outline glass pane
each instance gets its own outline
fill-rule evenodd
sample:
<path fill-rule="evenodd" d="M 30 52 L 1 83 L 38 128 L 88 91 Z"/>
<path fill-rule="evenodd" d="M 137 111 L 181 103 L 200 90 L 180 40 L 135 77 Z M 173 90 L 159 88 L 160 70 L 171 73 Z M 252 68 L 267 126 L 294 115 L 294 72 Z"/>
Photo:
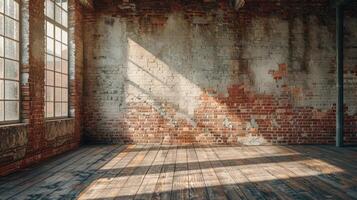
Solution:
<path fill-rule="evenodd" d="M 3 13 L 4 13 L 4 1 L 2 0 L 0 2 L 0 12 Z"/>
<path fill-rule="evenodd" d="M 68 89 L 62 89 L 62 102 L 68 102 Z"/>
<path fill-rule="evenodd" d="M 0 14 L 0 35 L 4 35 L 4 15 Z"/>
<path fill-rule="evenodd" d="M 68 22 L 67 13 L 68 12 L 62 11 L 62 25 L 66 27 L 67 27 Z"/>
<path fill-rule="evenodd" d="M 63 0 L 55 0 L 56 4 L 61 6 L 61 1 Z"/>
<path fill-rule="evenodd" d="M 48 0 L 46 0 L 46 16 L 47 16 L 52 19 L 54 19 L 54 3 L 52 1 Z"/>
<path fill-rule="evenodd" d="M 62 116 L 61 111 L 62 113 L 61 104 L 62 103 L 55 103 L 55 116 L 58 117 Z"/>
<path fill-rule="evenodd" d="M 60 87 L 61 87 L 61 74 L 59 73 L 55 73 L 55 86 Z"/>
<path fill-rule="evenodd" d="M 19 3 L 15 1 L 14 2 L 14 9 L 15 7 L 14 14 L 14 18 L 18 20 L 19 20 Z"/>
<path fill-rule="evenodd" d="M 56 41 L 55 44 L 55 55 L 59 57 L 61 57 L 61 43 Z"/>
<path fill-rule="evenodd" d="M 67 75 L 63 75 L 62 73 L 62 87 L 63 87 L 67 88 L 68 86 L 68 76 Z"/>
<path fill-rule="evenodd" d="M 61 72 L 61 67 L 62 63 L 61 65 L 61 59 L 56 57 L 55 60 L 55 71 L 57 72 Z"/>
<path fill-rule="evenodd" d="M 68 61 L 62 60 L 62 73 L 68 74 Z"/>
<path fill-rule="evenodd" d="M 56 5 L 55 8 L 55 21 L 59 23 L 61 23 L 61 8 L 60 7 Z"/>
<path fill-rule="evenodd" d="M 46 20 L 47 29 L 46 27 L 47 35 L 48 36 L 54 38 L 54 25 L 51 23 L 47 21 Z"/>
<path fill-rule="evenodd" d="M 0 99 L 4 99 L 4 80 L 0 80 Z"/>
<path fill-rule="evenodd" d="M 4 121 L 4 101 L 0 101 L 0 121 Z"/>
<path fill-rule="evenodd" d="M 48 85 L 53 86 L 54 84 L 54 72 L 46 70 L 46 85 Z"/>
<path fill-rule="evenodd" d="M 49 69 L 54 70 L 54 56 L 48 55 L 47 53 L 46 58 L 46 68 Z"/>
<path fill-rule="evenodd" d="M 55 100 L 56 102 L 60 102 L 62 98 L 61 97 L 61 91 L 62 93 L 61 88 L 55 88 Z"/>
<path fill-rule="evenodd" d="M 5 101 L 5 120 L 18 120 L 19 118 L 19 102 L 17 101 Z"/>
<path fill-rule="evenodd" d="M 18 42 L 12 41 L 14 40 L 6 39 L 5 37 L 5 57 L 17 60 L 19 59 L 19 47 Z"/>
<path fill-rule="evenodd" d="M 15 18 L 15 7 L 14 0 L 5 0 L 5 14 L 11 17 Z"/>
<path fill-rule="evenodd" d="M 55 29 L 55 36 L 56 40 L 61 41 L 61 29 L 60 28 L 56 26 Z"/>
<path fill-rule="evenodd" d="M 5 81 L 5 99 L 10 100 L 18 100 L 19 98 L 19 86 L 18 82 L 14 81 Z"/>
<path fill-rule="evenodd" d="M 0 58 L 0 78 L 4 78 L 4 59 L 2 58 Z"/>
<path fill-rule="evenodd" d="M 62 58 L 66 60 L 68 59 L 68 47 L 66 45 L 62 45 Z"/>
<path fill-rule="evenodd" d="M 54 117 L 54 104 L 51 102 L 47 102 L 46 105 L 46 117 Z"/>
<path fill-rule="evenodd" d="M 67 44 L 68 40 L 67 42 L 68 39 L 67 36 L 67 32 L 63 30 L 62 31 L 62 43 Z"/>
<path fill-rule="evenodd" d="M 46 101 L 54 101 L 54 87 L 46 87 Z"/>
<path fill-rule="evenodd" d="M 68 9 L 68 4 L 67 0 L 63 0 L 62 3 L 62 8 L 67 11 Z"/>
<path fill-rule="evenodd" d="M 52 54 L 53 56 L 54 52 L 54 40 L 48 37 L 47 38 L 47 46 L 46 44 L 47 50 L 46 49 L 47 53 Z"/>
<path fill-rule="evenodd" d="M 18 40 L 19 36 L 19 23 L 12 19 L 8 17 L 5 17 L 5 35 L 10 38 L 17 40 Z"/>
<path fill-rule="evenodd" d="M 5 14 L 13 18 L 18 19 L 19 19 L 19 4 L 13 0 L 5 0 Z"/>
<path fill-rule="evenodd" d="M 4 55 L 4 37 L 0 36 L 0 56 L 3 57 Z"/>
<path fill-rule="evenodd" d="M 19 64 L 18 62 L 6 59 L 5 62 L 5 78 L 9 79 L 13 79 L 18 80 L 19 78 Z"/>
<path fill-rule="evenodd" d="M 68 104 L 66 103 L 62 103 L 62 116 L 67 116 L 68 114 Z"/>

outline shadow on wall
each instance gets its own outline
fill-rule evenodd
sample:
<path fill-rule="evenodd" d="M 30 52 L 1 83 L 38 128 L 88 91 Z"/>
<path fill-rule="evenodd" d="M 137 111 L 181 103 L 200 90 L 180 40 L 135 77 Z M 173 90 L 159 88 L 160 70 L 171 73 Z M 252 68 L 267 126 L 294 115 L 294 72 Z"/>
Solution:
<path fill-rule="evenodd" d="M 218 10 L 205 16 L 187 18 L 182 12 L 174 12 L 163 18 L 153 18 L 146 23 L 131 21 L 126 18 L 102 16 L 95 23 L 96 29 L 86 32 L 88 44 L 86 57 L 85 92 L 85 136 L 89 141 L 109 143 L 187 143 L 242 144 L 255 145 L 269 143 L 334 143 L 335 121 L 333 101 L 327 97 L 335 83 L 330 77 L 334 76 L 326 66 L 334 65 L 323 60 L 334 60 L 334 54 L 329 47 L 320 47 L 321 52 L 312 54 L 307 62 L 299 59 L 299 49 L 306 49 L 305 45 L 310 45 L 314 49 L 320 43 L 312 44 L 301 41 L 303 47 L 297 46 L 296 52 L 290 53 L 291 49 L 288 45 L 300 40 L 291 40 L 291 34 L 303 35 L 303 40 L 313 40 L 317 31 L 312 29 L 311 38 L 305 34 L 299 34 L 297 29 L 290 32 L 288 22 L 273 16 L 267 20 L 258 18 L 242 31 L 237 22 L 226 23 L 225 14 Z M 357 115 L 353 112 L 346 115 L 346 140 L 352 143 L 356 141 Z M 326 40 L 333 45 L 332 34 L 326 29 L 322 35 L 327 35 Z M 357 81 L 355 73 L 350 79 L 353 86 Z M 347 92 L 350 96 L 357 97 L 354 92 Z M 301 70 L 296 69 L 299 63 L 303 66 Z M 309 23 L 317 23 L 312 19 Z"/>

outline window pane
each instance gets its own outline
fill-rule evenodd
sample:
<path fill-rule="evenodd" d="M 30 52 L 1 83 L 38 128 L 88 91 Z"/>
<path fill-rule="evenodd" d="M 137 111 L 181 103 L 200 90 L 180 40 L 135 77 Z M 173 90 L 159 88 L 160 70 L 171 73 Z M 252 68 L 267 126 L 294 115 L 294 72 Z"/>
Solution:
<path fill-rule="evenodd" d="M 56 40 L 61 41 L 61 29 L 60 28 L 56 26 L 55 29 L 55 36 Z"/>
<path fill-rule="evenodd" d="M 4 101 L 0 101 L 0 121 L 4 121 L 4 108 L 5 110 L 4 105 Z"/>
<path fill-rule="evenodd" d="M 12 19 L 8 17 L 5 17 L 5 35 L 10 38 L 17 40 L 19 39 L 19 23 Z"/>
<path fill-rule="evenodd" d="M 63 11 L 62 12 L 62 25 L 66 27 L 67 27 L 68 21 L 66 20 L 68 20 L 67 16 L 67 12 Z"/>
<path fill-rule="evenodd" d="M 18 82 L 14 81 L 5 81 L 5 99 L 10 100 L 18 100 L 19 96 L 19 86 Z"/>
<path fill-rule="evenodd" d="M 54 25 L 51 23 L 47 21 L 46 20 L 47 29 L 46 27 L 47 36 L 54 38 Z"/>
<path fill-rule="evenodd" d="M 62 102 L 68 102 L 68 89 L 62 89 Z"/>
<path fill-rule="evenodd" d="M 19 19 L 19 4 L 13 0 L 5 0 L 5 14 L 13 18 L 18 19 Z"/>
<path fill-rule="evenodd" d="M 0 36 L 0 56 L 3 57 L 4 55 L 4 37 Z"/>
<path fill-rule="evenodd" d="M 61 88 L 55 88 L 55 100 L 56 102 L 60 102 L 62 98 L 61 95 L 61 91 L 62 93 Z"/>
<path fill-rule="evenodd" d="M 68 74 L 68 61 L 62 60 L 62 73 Z"/>
<path fill-rule="evenodd" d="M 55 55 L 59 57 L 61 57 L 61 52 L 62 48 L 61 47 L 61 43 L 56 41 L 55 44 Z"/>
<path fill-rule="evenodd" d="M 55 115 L 56 117 L 60 117 L 62 112 L 61 105 L 61 103 L 55 103 Z"/>
<path fill-rule="evenodd" d="M 4 80 L 0 80 L 0 99 L 4 99 Z"/>
<path fill-rule="evenodd" d="M 55 71 L 57 72 L 61 72 L 61 68 L 62 62 L 61 64 L 61 59 L 56 57 L 55 60 L 56 61 L 55 64 Z"/>
<path fill-rule="evenodd" d="M 5 37 L 5 57 L 17 60 L 19 59 L 19 47 L 18 42 L 12 41 L 14 40 L 6 39 Z"/>
<path fill-rule="evenodd" d="M 5 120 L 18 120 L 19 114 L 19 102 L 17 101 L 5 101 Z"/>
<path fill-rule="evenodd" d="M 46 71 L 46 85 L 48 85 L 53 86 L 54 84 L 54 72 L 50 71 Z"/>
<path fill-rule="evenodd" d="M 68 104 L 66 103 L 62 103 L 62 116 L 68 116 Z"/>
<path fill-rule="evenodd" d="M 4 78 L 4 59 L 2 58 L 0 58 L 0 78 Z"/>
<path fill-rule="evenodd" d="M 48 0 L 46 0 L 46 16 L 47 16 L 52 19 L 54 19 L 54 3 L 52 1 Z"/>
<path fill-rule="evenodd" d="M 54 117 L 54 106 L 53 102 L 47 102 L 46 105 L 46 117 Z"/>
<path fill-rule="evenodd" d="M 67 42 L 68 39 L 67 36 L 67 32 L 63 30 L 62 31 L 62 43 L 67 44 L 68 40 Z"/>
<path fill-rule="evenodd" d="M 67 88 L 68 86 L 68 76 L 67 75 L 63 75 L 62 73 L 62 87 Z"/>
<path fill-rule="evenodd" d="M 46 67 L 47 69 L 54 70 L 54 56 L 53 56 L 47 54 L 46 59 Z"/>
<path fill-rule="evenodd" d="M 19 64 L 18 62 L 6 59 L 5 62 L 5 78 L 9 79 L 13 79 L 18 80 L 19 78 Z"/>
<path fill-rule="evenodd" d="M 55 21 L 59 23 L 61 23 L 61 8 L 60 7 L 56 5 L 55 8 Z"/>
<path fill-rule="evenodd" d="M 62 78 L 60 73 L 55 73 L 55 86 L 60 87 L 61 87 L 61 78 Z"/>
<path fill-rule="evenodd" d="M 66 10 L 67 12 L 68 8 L 68 4 L 67 0 L 63 0 L 62 3 L 62 8 Z"/>
<path fill-rule="evenodd" d="M 46 101 L 54 101 L 54 87 L 46 87 Z"/>
<path fill-rule="evenodd" d="M 47 38 L 47 45 L 46 46 L 47 48 L 46 52 L 53 55 L 54 53 L 54 40 L 48 37 Z"/>
<path fill-rule="evenodd" d="M 15 7 L 14 0 L 5 0 L 5 14 L 14 18 L 15 16 Z"/>
<path fill-rule="evenodd" d="M 4 35 L 4 15 L 0 14 L 0 35 Z"/>
<path fill-rule="evenodd" d="M 66 45 L 62 45 L 62 58 L 66 60 L 68 59 L 68 47 Z"/>
<path fill-rule="evenodd" d="M 61 4 L 62 0 L 55 0 L 56 4 L 57 5 L 61 6 Z"/>
<path fill-rule="evenodd" d="M 3 13 L 4 13 L 4 1 L 2 0 L 0 2 L 0 12 Z"/>

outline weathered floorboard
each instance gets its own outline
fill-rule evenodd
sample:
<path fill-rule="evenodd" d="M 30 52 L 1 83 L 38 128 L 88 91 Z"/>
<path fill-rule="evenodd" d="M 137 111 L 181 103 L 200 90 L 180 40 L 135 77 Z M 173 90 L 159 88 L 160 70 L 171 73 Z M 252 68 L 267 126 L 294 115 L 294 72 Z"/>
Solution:
<path fill-rule="evenodd" d="M 357 199 L 357 174 L 356 159 L 357 153 L 355 148 L 348 147 L 340 149 L 328 146 L 207 146 L 185 145 L 138 144 L 125 146 L 114 145 L 102 146 L 86 146 L 77 150 L 14 174 L 0 178 L 0 200 L 11 199 L 84 199 L 88 200 L 129 199 L 143 200 L 156 199 L 164 200 L 175 199 L 208 199 L 212 200 L 221 199 L 314 199 Z"/>

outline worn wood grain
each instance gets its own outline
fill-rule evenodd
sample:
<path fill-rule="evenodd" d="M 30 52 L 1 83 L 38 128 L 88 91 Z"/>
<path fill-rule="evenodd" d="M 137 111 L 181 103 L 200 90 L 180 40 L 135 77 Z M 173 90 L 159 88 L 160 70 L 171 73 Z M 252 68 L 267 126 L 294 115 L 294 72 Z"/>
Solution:
<path fill-rule="evenodd" d="M 139 200 L 154 199 L 164 200 L 169 199 L 287 199 L 357 199 L 357 187 L 356 148 L 347 147 L 342 149 L 326 146 L 206 146 L 184 145 L 136 144 L 138 145 L 118 146 L 113 145 L 103 146 L 89 146 L 48 161 L 22 172 L 0 178 L 0 199 L 84 199 L 88 200 L 121 199 L 135 199 Z"/>

